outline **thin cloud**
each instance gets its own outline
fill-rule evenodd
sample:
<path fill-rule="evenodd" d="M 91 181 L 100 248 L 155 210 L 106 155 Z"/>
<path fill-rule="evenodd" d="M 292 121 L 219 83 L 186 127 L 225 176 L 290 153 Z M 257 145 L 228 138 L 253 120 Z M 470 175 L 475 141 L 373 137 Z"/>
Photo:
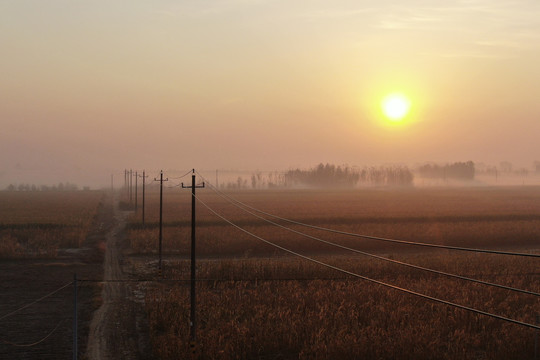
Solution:
<path fill-rule="evenodd" d="M 339 19 L 353 17 L 370 13 L 376 12 L 378 10 L 374 8 L 363 8 L 361 9 L 352 9 L 330 10 L 316 10 L 308 12 L 300 13 L 298 17 L 301 18 L 313 21 L 319 20 L 330 19 Z"/>
<path fill-rule="evenodd" d="M 178 13 L 172 11 L 162 10 L 156 10 L 151 12 L 152 14 L 160 16 L 173 17 L 177 17 L 178 15 Z"/>
<path fill-rule="evenodd" d="M 475 44 L 482 47 L 491 48 L 521 48 L 522 46 L 516 42 L 507 41 L 495 40 L 485 40 L 481 41 L 476 41 Z"/>
<path fill-rule="evenodd" d="M 426 55 L 435 56 L 443 58 L 466 58 L 489 59 L 510 59 L 518 57 L 515 54 L 506 52 L 507 53 L 494 53 L 473 50 L 469 51 L 465 51 L 445 52 L 426 52 L 422 54 Z"/>

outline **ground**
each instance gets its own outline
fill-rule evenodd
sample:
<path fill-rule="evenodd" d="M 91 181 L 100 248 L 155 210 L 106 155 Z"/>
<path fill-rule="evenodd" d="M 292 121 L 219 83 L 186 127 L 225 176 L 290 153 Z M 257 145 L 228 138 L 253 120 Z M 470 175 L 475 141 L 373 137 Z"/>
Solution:
<path fill-rule="evenodd" d="M 116 201 L 113 207 L 110 198 L 99 209 L 89 234 L 80 249 L 62 249 L 55 259 L 22 259 L 0 261 L 0 359 L 49 359 L 72 358 L 74 346 L 73 327 L 74 311 L 74 288 L 72 284 L 75 273 L 78 280 L 77 309 L 77 353 L 79 359 L 149 359 L 149 349 L 144 340 L 149 337 L 145 333 L 144 318 L 141 303 L 136 301 L 134 291 L 137 287 L 123 282 L 101 283 L 103 279 L 113 280 L 123 279 L 122 235 L 127 213 L 119 210 Z M 66 287 L 41 301 L 32 302 L 66 285 Z M 13 314 L 8 314 L 28 304 L 33 304 Z"/>
<path fill-rule="evenodd" d="M 104 282 L 102 294 L 102 305 L 95 313 L 91 323 L 87 349 L 87 355 L 89 360 L 110 359 L 150 359 L 147 340 L 146 327 L 141 303 L 137 301 L 136 292 L 137 282 L 127 282 L 122 280 L 128 280 L 122 268 L 126 263 L 122 252 L 123 246 L 123 231 L 125 227 L 125 220 L 129 212 L 119 210 L 116 202 L 114 209 L 115 227 L 106 234 L 106 244 L 104 262 L 104 280 L 109 282 Z"/>

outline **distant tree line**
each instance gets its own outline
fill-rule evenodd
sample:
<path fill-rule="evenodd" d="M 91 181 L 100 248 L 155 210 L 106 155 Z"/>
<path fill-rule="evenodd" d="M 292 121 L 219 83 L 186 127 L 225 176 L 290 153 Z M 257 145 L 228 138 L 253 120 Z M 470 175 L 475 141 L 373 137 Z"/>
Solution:
<path fill-rule="evenodd" d="M 360 181 L 365 184 L 397 186 L 413 185 L 414 175 L 408 167 L 404 166 L 381 166 L 379 167 L 372 167 L 364 169 L 360 172 Z"/>
<path fill-rule="evenodd" d="M 65 183 L 60 183 L 56 185 L 40 185 L 38 186 L 34 184 L 19 184 L 17 185 L 11 184 L 6 187 L 6 191 L 75 191 L 79 190 L 77 185 L 67 182 Z"/>
<path fill-rule="evenodd" d="M 259 189 L 288 188 L 302 186 L 321 188 L 350 188 L 361 185 L 392 186 L 408 186 L 413 184 L 414 176 L 413 172 L 406 166 L 392 166 L 366 167 L 362 169 L 320 163 L 319 165 L 309 169 L 292 169 L 285 172 L 272 172 L 264 174 L 259 171 L 255 172 L 247 179 L 240 176 L 235 180 L 220 184 L 221 189 L 237 190 L 248 189 Z"/>
<path fill-rule="evenodd" d="M 240 176 L 234 181 L 230 181 L 225 183 L 219 184 L 221 189 L 264 189 L 268 188 L 269 189 L 276 188 L 285 187 L 284 174 L 277 171 L 271 172 L 266 175 L 259 171 L 251 175 L 250 181 Z"/>
<path fill-rule="evenodd" d="M 284 178 L 286 185 L 299 185 L 297 184 L 319 187 L 352 187 L 356 185 L 360 178 L 360 174 L 347 167 L 342 167 L 329 164 L 323 165 L 321 162 L 317 167 L 307 170 L 299 170 L 301 169 L 290 170 L 286 172 Z"/>
<path fill-rule="evenodd" d="M 496 177 L 504 175 L 512 175 L 516 176 L 527 177 L 531 171 L 536 173 L 540 173 L 540 161 L 534 161 L 531 169 L 523 167 L 516 167 L 511 163 L 507 161 L 503 161 L 499 163 L 499 166 L 491 165 L 487 165 L 482 163 L 478 164 L 475 164 L 476 174 L 483 174 L 492 176 Z"/>
<path fill-rule="evenodd" d="M 390 166 L 370 167 L 359 170 L 328 164 L 324 165 L 321 163 L 317 167 L 307 170 L 290 170 L 284 174 L 285 186 L 304 185 L 318 187 L 331 187 L 350 188 L 359 184 L 374 185 L 403 186 L 412 185 L 414 178 L 412 171 L 405 166 Z"/>
<path fill-rule="evenodd" d="M 450 164 L 443 165 L 431 164 L 427 164 L 423 165 L 418 168 L 418 172 L 422 177 L 427 178 L 450 179 L 473 180 L 475 176 L 475 167 L 474 162 L 470 161 L 465 162 L 457 162 Z"/>

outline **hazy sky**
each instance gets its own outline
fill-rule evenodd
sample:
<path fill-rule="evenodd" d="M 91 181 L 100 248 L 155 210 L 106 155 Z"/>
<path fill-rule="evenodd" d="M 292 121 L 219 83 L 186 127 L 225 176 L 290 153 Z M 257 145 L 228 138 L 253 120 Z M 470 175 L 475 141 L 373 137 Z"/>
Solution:
<path fill-rule="evenodd" d="M 128 168 L 227 169 L 282 169 L 311 166 L 321 162 L 356 165 L 386 163 L 446 162 L 471 160 L 495 164 L 505 160 L 529 168 L 540 155 L 540 2 L 536 0 L 437 1 L 433 0 L 323 1 L 224 0 L 220 1 L 119 0 L 0 0 L 0 186 L 8 182 L 48 182 L 107 183 L 110 173 Z M 398 126 L 392 126 L 380 115 L 379 102 L 385 94 L 396 91 L 406 94 L 412 103 L 412 113 Z"/>

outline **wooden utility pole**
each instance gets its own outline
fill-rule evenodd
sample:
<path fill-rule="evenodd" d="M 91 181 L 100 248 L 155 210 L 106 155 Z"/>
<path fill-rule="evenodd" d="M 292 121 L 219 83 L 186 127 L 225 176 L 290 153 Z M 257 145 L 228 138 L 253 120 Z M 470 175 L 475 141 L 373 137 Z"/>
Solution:
<path fill-rule="evenodd" d="M 132 203 L 132 182 L 133 172 L 130 168 L 129 175 L 129 196 L 130 206 Z"/>
<path fill-rule="evenodd" d="M 135 175 L 135 212 L 137 212 L 138 206 L 138 191 L 137 193 L 138 185 L 138 173 L 136 170 Z"/>
<path fill-rule="evenodd" d="M 195 213 L 196 215 L 195 206 L 196 201 L 195 192 L 195 188 L 204 188 L 205 186 L 204 182 L 197 187 L 196 182 L 195 170 L 193 168 L 192 173 L 192 182 L 191 186 L 184 186 L 184 183 L 182 183 L 182 188 L 191 188 L 192 196 L 192 205 L 191 228 L 191 288 L 190 295 L 191 299 L 190 324 L 190 338 L 192 351 L 195 352 L 196 340 L 196 289 L 195 285 L 196 279 L 196 258 L 195 253 L 196 247 L 195 234 L 196 220 Z"/>
<path fill-rule="evenodd" d="M 143 174 L 142 177 L 143 181 L 142 188 L 142 224 L 145 225 L 145 178 L 149 176 L 146 176 L 145 174 L 145 170 L 143 170 Z"/>
<path fill-rule="evenodd" d="M 162 213 L 163 195 L 162 197 L 163 191 L 163 183 L 164 181 L 168 181 L 168 177 L 167 179 L 163 179 L 163 172 L 161 169 L 160 175 L 160 179 L 154 179 L 154 181 L 160 181 L 160 204 L 159 225 L 159 256 L 158 269 L 161 276 L 162 262 Z"/>

